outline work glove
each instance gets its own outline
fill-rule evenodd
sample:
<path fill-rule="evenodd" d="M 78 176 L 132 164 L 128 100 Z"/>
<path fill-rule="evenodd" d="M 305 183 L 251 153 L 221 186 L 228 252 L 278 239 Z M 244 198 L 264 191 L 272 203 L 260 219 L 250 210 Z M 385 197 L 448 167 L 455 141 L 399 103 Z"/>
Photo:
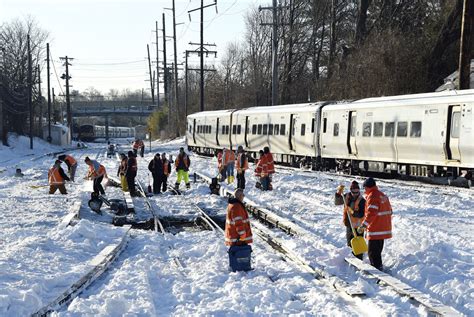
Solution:
<path fill-rule="evenodd" d="M 337 188 L 337 194 L 342 195 L 345 188 L 345 186 L 343 185 L 339 185 Z"/>
<path fill-rule="evenodd" d="M 366 228 L 365 226 L 360 226 L 357 228 L 357 232 L 360 234 L 363 234 Z"/>

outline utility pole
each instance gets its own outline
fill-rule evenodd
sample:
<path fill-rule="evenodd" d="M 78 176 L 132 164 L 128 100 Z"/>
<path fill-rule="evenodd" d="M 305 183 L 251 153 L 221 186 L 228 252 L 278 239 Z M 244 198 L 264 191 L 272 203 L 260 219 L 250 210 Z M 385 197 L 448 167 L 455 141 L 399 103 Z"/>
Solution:
<path fill-rule="evenodd" d="M 151 63 L 149 47 L 148 43 L 147 45 L 148 60 L 149 68 L 150 86 L 152 98 L 152 101 L 153 105 L 155 101 L 154 94 L 154 89 L 153 85 L 154 83 L 152 78 Z"/>
<path fill-rule="evenodd" d="M 27 42 L 28 64 L 28 74 L 27 78 L 28 84 L 28 95 L 29 117 L 29 124 L 30 144 L 30 149 L 33 149 L 33 123 L 34 119 L 33 118 L 32 97 L 32 61 L 30 45 L 30 36 L 28 33 L 27 38 Z"/>
<path fill-rule="evenodd" d="M 261 25 L 272 25 L 272 105 L 277 105 L 278 103 L 278 50 L 278 35 L 277 30 L 278 32 L 277 0 L 272 0 L 272 7 L 259 7 L 259 11 L 264 10 L 272 10 L 272 23 L 261 23 Z"/>
<path fill-rule="evenodd" d="M 175 0 L 172 0 L 173 22 L 173 29 L 174 51 L 174 98 L 176 110 L 176 137 L 179 137 L 180 133 L 179 132 L 179 111 L 178 90 L 178 73 L 177 66 L 178 68 L 177 61 L 177 48 L 176 31 L 176 27 Z"/>
<path fill-rule="evenodd" d="M 474 25 L 473 21 L 474 9 L 474 5 L 472 0 L 464 0 L 463 3 L 462 21 L 461 30 L 460 46 L 459 69 L 459 90 L 464 89 L 470 89 L 470 73 L 471 63 L 472 39 L 471 39 L 473 31 Z"/>
<path fill-rule="evenodd" d="M 160 85 L 159 80 L 160 76 L 159 75 L 159 55 L 158 36 L 158 21 L 156 21 L 155 34 L 156 32 L 156 74 L 157 100 L 157 107 L 161 106 L 160 105 L 160 102 L 159 83 Z"/>
<path fill-rule="evenodd" d="M 196 54 L 202 58 L 204 54 L 201 50 L 201 49 L 204 45 L 209 46 L 217 46 L 214 44 L 203 44 L 203 45 L 195 43 L 190 42 L 189 44 L 192 45 L 198 45 L 201 47 L 197 49 L 199 50 L 186 50 L 185 53 L 185 102 L 184 106 L 185 108 L 185 115 L 187 118 L 188 112 L 188 71 L 190 70 L 203 72 L 206 71 L 217 71 L 214 69 L 205 69 L 201 67 L 202 68 L 196 69 L 192 69 L 188 68 L 188 58 L 189 54 Z M 207 57 L 208 54 L 214 54 L 216 58 L 217 56 L 217 51 L 212 51 L 205 49 L 205 53 Z M 203 100 L 201 100 L 201 106 L 200 111 L 203 111 L 202 105 L 203 107 Z M 203 76 L 201 79 L 201 84 L 203 84 Z"/>
<path fill-rule="evenodd" d="M 212 4 L 211 4 L 204 6 L 204 0 L 201 0 L 201 4 L 200 8 L 189 10 L 188 13 L 189 14 L 194 11 L 200 10 L 200 51 L 199 49 L 200 55 L 200 111 L 204 111 L 204 57 L 203 55 L 204 51 L 204 8 L 210 7 L 212 6 L 216 6 L 216 12 L 217 10 L 217 0 Z"/>
<path fill-rule="evenodd" d="M 51 107 L 50 80 L 50 58 L 49 47 L 49 43 L 47 43 L 47 88 L 48 94 L 47 92 L 48 100 L 48 135 L 47 140 L 50 144 L 52 140 L 51 135 Z"/>
<path fill-rule="evenodd" d="M 164 78 L 164 92 L 165 102 L 168 103 L 168 79 L 167 62 L 166 41 L 166 32 L 165 15 L 166 14 L 162 13 L 162 21 L 163 29 L 162 27 L 163 37 L 163 58 Z M 169 110 L 168 121 L 168 125 L 171 115 L 171 108 L 169 104 L 168 105 Z"/>
<path fill-rule="evenodd" d="M 41 89 L 41 78 L 40 67 L 41 66 L 37 65 L 38 87 L 38 92 L 40 107 L 39 119 L 38 128 L 39 136 L 42 137 L 43 137 L 42 125 L 43 121 L 43 103 Z"/>
<path fill-rule="evenodd" d="M 69 60 L 73 60 L 74 59 L 67 56 L 64 57 L 60 57 L 60 60 L 65 60 L 66 72 L 66 73 L 61 76 L 61 78 L 66 80 L 66 102 L 67 110 L 66 108 L 67 114 L 67 125 L 69 130 L 70 136 L 70 140 L 72 140 L 72 118 L 70 101 L 70 97 L 69 88 L 70 88 L 69 83 L 69 79 L 70 79 L 68 66 L 72 65 L 70 63 L 69 65 Z"/>

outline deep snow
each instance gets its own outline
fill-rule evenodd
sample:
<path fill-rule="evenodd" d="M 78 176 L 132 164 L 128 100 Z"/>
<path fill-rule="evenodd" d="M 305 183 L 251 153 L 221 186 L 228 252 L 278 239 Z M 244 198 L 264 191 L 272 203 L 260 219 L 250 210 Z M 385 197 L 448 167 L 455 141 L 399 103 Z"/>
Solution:
<path fill-rule="evenodd" d="M 301 237 L 289 237 L 277 230 L 272 233 L 309 262 L 364 288 L 368 295 L 365 299 L 346 297 L 287 262 L 255 236 L 252 272 L 228 273 L 227 255 L 222 236 L 214 232 L 191 230 L 162 235 L 149 231 L 133 230 L 127 247 L 108 271 L 67 307 L 55 313 L 62 316 L 173 315 L 327 315 L 336 316 L 359 315 L 427 315 L 425 308 L 415 306 L 389 288 L 380 286 L 349 267 L 343 259 L 351 253 L 345 245 L 345 229 L 342 224 L 342 209 L 334 205 L 333 198 L 336 185 L 350 183 L 348 178 L 320 173 L 289 172 L 277 169 L 273 192 L 262 192 L 254 188 L 255 182 L 248 171 L 247 198 L 294 222 L 307 232 Z M 53 157 L 42 154 L 62 150 L 37 140 L 33 151 L 28 149 L 29 139 L 11 138 L 12 148 L 0 146 L 0 178 L 1 236 L 0 271 L 0 316 L 24 316 L 32 313 L 54 299 L 89 269 L 88 262 L 106 246 L 118 242 L 125 229 L 112 226 L 83 206 L 80 214 L 87 215 L 74 226 L 65 226 L 60 223 L 76 200 L 86 201 L 92 182 L 82 180 L 87 170 L 83 160 L 85 156 L 96 158 L 105 165 L 110 175 L 115 175 L 117 162 L 104 156 L 105 144 L 90 144 L 90 148 L 69 152 L 80 161 L 75 184 L 68 185 L 69 195 L 48 195 L 46 187 L 35 187 L 47 184 L 47 171 L 54 161 Z M 472 230 L 474 213 L 472 191 L 464 189 L 407 186 L 404 182 L 381 181 L 377 184 L 390 198 L 394 212 L 394 238 L 387 242 L 383 253 L 384 263 L 392 275 L 467 315 L 474 315 L 474 279 Z M 223 198 L 209 195 L 207 185 L 192 182 L 192 188 L 182 197 L 165 194 L 150 199 L 161 215 L 194 217 L 196 213 L 191 203 L 198 202 L 224 216 L 226 204 Z M 198 170 L 210 176 L 216 174 L 216 161 L 191 155 L 191 170 Z M 179 147 L 184 145 L 183 139 L 165 143 L 153 142 L 153 150 L 175 155 Z M 139 158 L 139 178 L 146 183 L 148 178 L 146 168 L 154 153 L 147 153 L 145 159 Z M 108 187 L 108 198 L 119 198 L 120 192 Z M 15 167 L 20 167 L 26 175 L 22 178 L 14 177 Z M 174 183 L 175 175 L 171 175 L 170 184 Z"/>

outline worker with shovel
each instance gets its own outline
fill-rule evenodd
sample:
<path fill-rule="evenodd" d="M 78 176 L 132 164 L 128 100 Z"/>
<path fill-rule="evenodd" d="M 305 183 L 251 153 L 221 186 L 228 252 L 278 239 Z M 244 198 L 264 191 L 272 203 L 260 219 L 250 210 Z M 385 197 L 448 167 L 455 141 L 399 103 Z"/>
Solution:
<path fill-rule="evenodd" d="M 49 194 L 54 194 L 58 189 L 62 195 L 64 195 L 68 193 L 67 192 L 65 185 L 65 181 L 70 181 L 69 177 L 67 176 L 61 166 L 61 162 L 60 160 L 56 160 L 54 164 L 50 169 L 48 173 L 48 179 L 50 188 L 49 190 Z"/>
<path fill-rule="evenodd" d="M 346 233 L 347 245 L 353 249 L 353 254 L 358 258 L 362 260 L 363 256 L 365 242 L 362 236 L 363 232 L 357 234 L 356 229 L 361 226 L 364 215 L 365 207 L 365 200 L 360 193 L 360 188 L 358 182 L 354 180 L 350 186 L 350 192 L 344 193 L 345 185 L 340 185 L 337 187 L 337 191 L 335 195 L 335 205 L 344 205 L 343 222 L 346 227 Z M 354 244 L 354 237 L 358 244 L 356 245 L 363 245 L 355 251 Z"/>
<path fill-rule="evenodd" d="M 392 237 L 392 209 L 388 197 L 383 192 L 379 191 L 373 178 L 369 177 L 364 181 L 363 186 L 365 190 L 366 198 L 367 202 L 362 225 L 357 229 L 358 233 L 362 233 L 366 230 L 366 237 L 368 241 L 368 255 L 371 265 L 381 271 L 383 270 L 382 258 L 381 255 L 384 244 L 384 240 Z"/>

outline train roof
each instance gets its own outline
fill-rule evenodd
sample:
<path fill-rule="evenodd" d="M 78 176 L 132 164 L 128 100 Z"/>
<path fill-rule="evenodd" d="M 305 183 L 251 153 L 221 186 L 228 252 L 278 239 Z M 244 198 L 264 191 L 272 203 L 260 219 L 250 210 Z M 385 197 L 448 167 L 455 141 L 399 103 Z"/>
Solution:
<path fill-rule="evenodd" d="M 409 106 L 414 104 L 419 105 L 428 105 L 448 102 L 451 103 L 457 103 L 474 102 L 474 89 L 469 90 L 447 91 L 428 93 L 393 96 L 367 98 L 354 101 L 338 103 L 329 105 L 329 108 L 325 108 L 326 110 L 335 109 L 341 109 L 353 106 L 358 108 L 363 107 L 382 107 L 405 106 Z"/>
<path fill-rule="evenodd" d="M 227 110 L 222 110 L 208 111 L 198 112 L 188 115 L 188 118 L 195 118 L 211 116 L 222 115 L 228 114 L 229 115 L 234 111 L 237 109 L 225 109 Z"/>
<path fill-rule="evenodd" d="M 273 113 L 280 113 L 278 112 L 285 113 L 291 111 L 302 111 L 315 110 L 325 104 L 325 102 L 315 102 L 311 103 L 291 104 L 284 105 L 270 106 L 264 106 L 247 108 L 239 109 L 238 112 L 244 114 L 248 112 L 255 113 L 267 113 L 271 111 Z"/>

